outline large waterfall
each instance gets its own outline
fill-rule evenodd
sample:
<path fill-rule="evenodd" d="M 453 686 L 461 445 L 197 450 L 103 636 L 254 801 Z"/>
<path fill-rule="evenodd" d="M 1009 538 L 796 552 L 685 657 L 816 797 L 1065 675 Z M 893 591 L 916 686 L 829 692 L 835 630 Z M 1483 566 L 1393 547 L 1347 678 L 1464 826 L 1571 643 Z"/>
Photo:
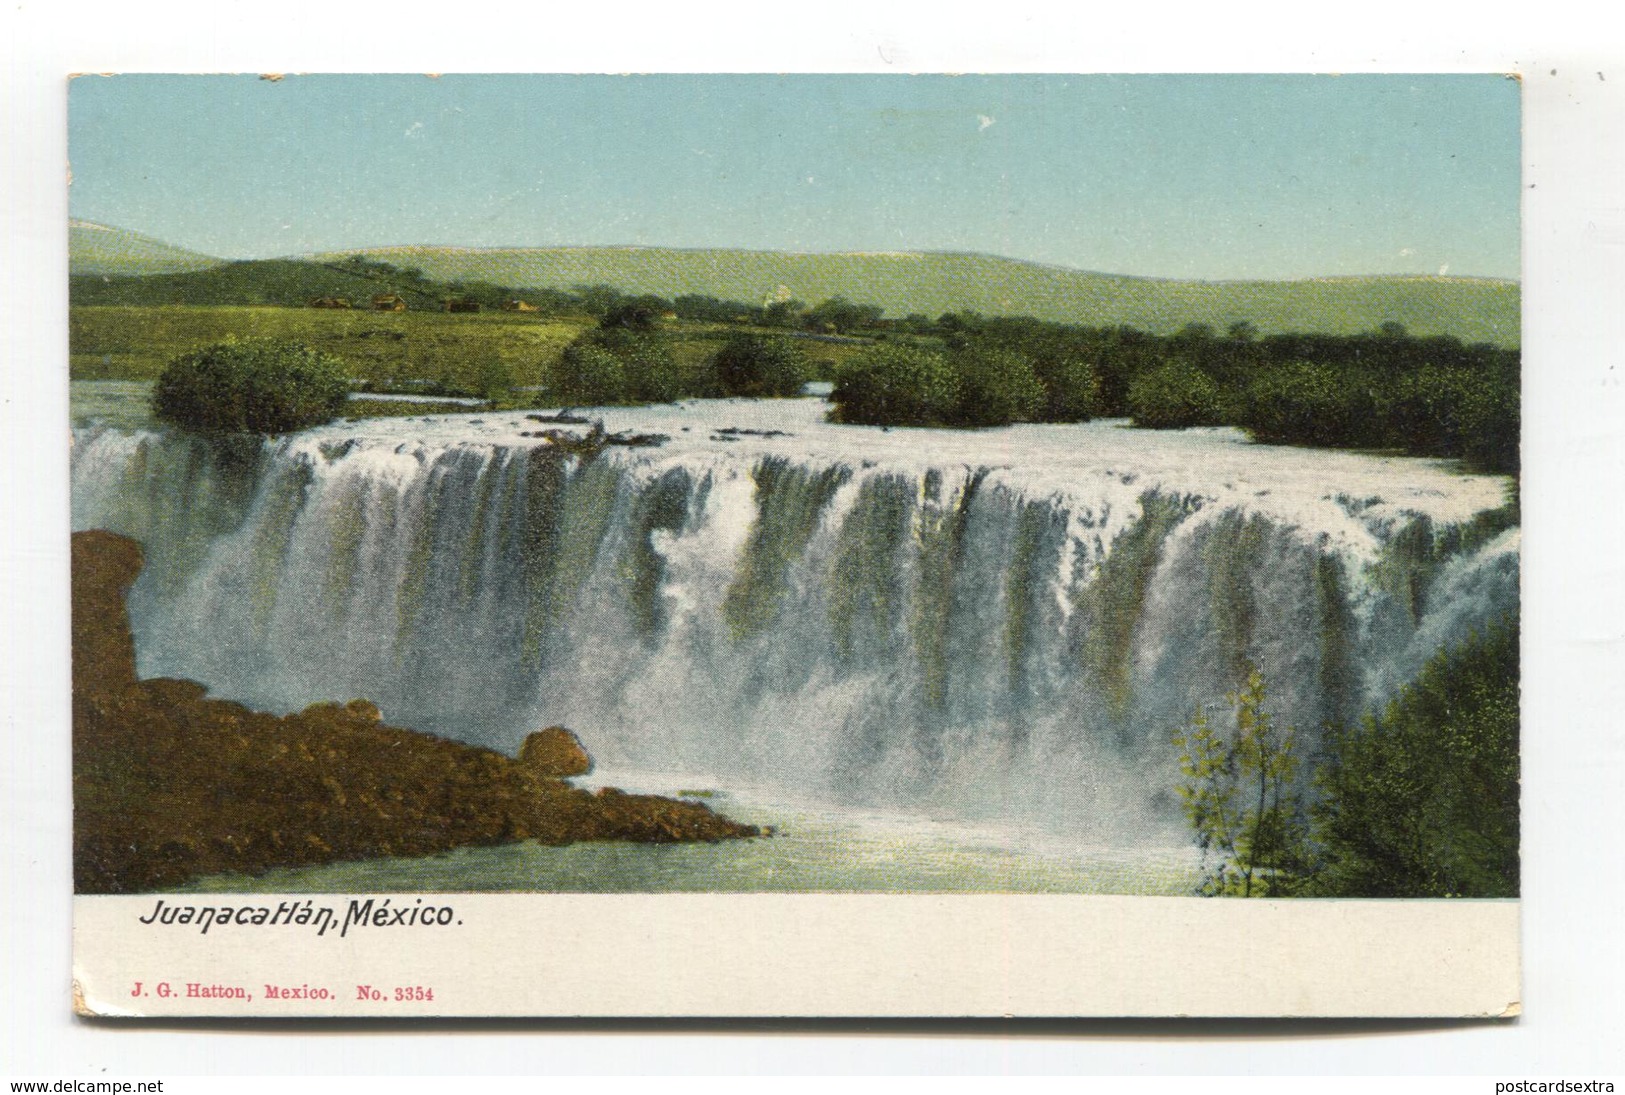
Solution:
<path fill-rule="evenodd" d="M 1228 429 L 1157 435 L 1104 423 L 956 433 L 825 426 L 817 400 L 605 411 L 609 426 L 667 433 L 666 444 L 583 453 L 548 443 L 521 414 L 353 423 L 235 449 L 164 432 L 86 425 L 75 434 L 72 470 L 74 527 L 109 527 L 146 543 L 149 563 L 130 600 L 142 673 L 203 680 L 215 694 L 273 710 L 365 695 L 393 722 L 510 750 L 541 724 L 571 725 L 608 766 L 691 773 L 833 801 L 969 817 L 1024 816 L 1105 840 L 1124 840 L 1177 817 L 1170 737 L 1198 705 L 1220 705 L 1250 664 L 1261 670 L 1277 713 L 1313 743 L 1325 722 L 1355 717 L 1408 680 L 1432 652 L 1518 606 L 1518 532 L 1502 514 L 1502 480 L 1458 475 L 1428 461 L 1251 446 Z"/>

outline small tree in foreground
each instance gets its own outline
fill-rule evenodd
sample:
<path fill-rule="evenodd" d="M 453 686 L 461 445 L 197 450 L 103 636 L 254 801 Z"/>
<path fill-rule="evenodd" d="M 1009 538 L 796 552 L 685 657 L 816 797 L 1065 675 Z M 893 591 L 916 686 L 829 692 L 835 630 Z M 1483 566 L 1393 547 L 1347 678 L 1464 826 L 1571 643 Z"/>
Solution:
<path fill-rule="evenodd" d="M 157 381 L 151 400 L 156 417 L 190 430 L 214 433 L 279 433 L 302 429 L 331 420 L 342 411 L 350 389 L 346 370 L 341 360 L 301 344 L 271 339 L 231 340 L 190 352 L 171 361 Z"/>
<path fill-rule="evenodd" d="M 1250 667 L 1245 688 L 1226 697 L 1236 714 L 1233 732 L 1214 729 L 1201 708 L 1194 715 L 1192 725 L 1173 739 L 1182 752 L 1180 763 L 1185 779 L 1178 789 L 1203 854 L 1204 875 L 1202 891 L 1209 895 L 1263 896 L 1281 892 L 1294 880 L 1305 839 L 1302 805 L 1295 786 L 1298 764 L 1295 729 L 1278 730 L 1265 707 L 1266 693 L 1263 677 Z"/>

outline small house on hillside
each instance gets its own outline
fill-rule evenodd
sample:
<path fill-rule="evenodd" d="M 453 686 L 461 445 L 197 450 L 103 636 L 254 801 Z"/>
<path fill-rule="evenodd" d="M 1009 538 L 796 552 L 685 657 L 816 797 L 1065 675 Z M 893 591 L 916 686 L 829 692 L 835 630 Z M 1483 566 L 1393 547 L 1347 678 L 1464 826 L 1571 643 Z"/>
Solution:
<path fill-rule="evenodd" d="M 349 298 L 330 297 L 318 297 L 309 301 L 308 306 L 313 308 L 334 309 L 350 309 L 354 306 Z"/>
<path fill-rule="evenodd" d="M 467 313 L 477 313 L 481 311 L 481 307 L 478 301 L 467 298 L 452 298 L 445 301 L 445 308 L 446 312 Z"/>
<path fill-rule="evenodd" d="M 382 294 L 375 296 L 372 300 L 372 309 L 378 311 L 401 312 L 407 310 L 407 302 L 397 294 Z"/>
<path fill-rule="evenodd" d="M 505 301 L 502 305 L 502 310 L 510 312 L 515 312 L 532 313 L 540 310 L 538 306 L 523 300 L 517 299 Z"/>

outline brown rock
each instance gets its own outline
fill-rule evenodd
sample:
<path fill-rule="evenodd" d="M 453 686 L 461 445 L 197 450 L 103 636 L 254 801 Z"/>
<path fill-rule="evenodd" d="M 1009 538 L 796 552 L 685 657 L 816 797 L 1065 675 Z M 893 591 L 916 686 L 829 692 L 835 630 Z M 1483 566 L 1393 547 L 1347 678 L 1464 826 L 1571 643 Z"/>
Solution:
<path fill-rule="evenodd" d="M 557 845 L 577 840 L 715 840 L 755 836 L 759 830 L 713 814 L 703 805 L 610 791 L 598 796 L 564 782 L 562 777 L 589 772 L 592 762 L 573 733 L 556 726 L 530 736 L 518 758 L 383 723 L 369 701 L 314 704 L 298 715 L 276 716 L 207 695 L 205 685 L 183 680 L 136 680 L 124 595 L 142 559 L 135 542 L 105 533 L 75 533 L 73 539 L 73 725 L 75 885 L 79 893 L 112 893 L 164 889 L 204 875 L 395 855 L 417 856 L 464 846 L 529 839 Z"/>
<path fill-rule="evenodd" d="M 157 704 L 165 706 L 181 706 L 201 700 L 206 696 L 207 687 L 195 681 L 175 678 L 152 678 L 139 682 L 138 687 L 146 698 Z"/>
<path fill-rule="evenodd" d="M 72 660 L 74 689 L 84 695 L 115 694 L 136 684 L 134 649 L 124 595 L 143 567 L 143 552 L 136 540 L 99 530 L 74 534 L 71 544 L 72 566 Z"/>
<path fill-rule="evenodd" d="M 593 763 L 578 737 L 572 731 L 560 726 L 554 726 L 530 734 L 521 745 L 517 758 L 520 769 L 533 776 L 550 779 L 561 779 L 591 773 Z"/>

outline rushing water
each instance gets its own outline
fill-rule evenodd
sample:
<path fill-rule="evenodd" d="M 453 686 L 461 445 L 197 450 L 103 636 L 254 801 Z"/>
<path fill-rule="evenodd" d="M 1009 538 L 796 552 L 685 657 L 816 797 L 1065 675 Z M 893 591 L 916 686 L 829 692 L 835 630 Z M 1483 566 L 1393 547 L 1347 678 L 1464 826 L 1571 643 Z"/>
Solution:
<path fill-rule="evenodd" d="M 666 443 L 576 456 L 538 436 L 558 426 L 511 412 L 343 423 L 232 451 L 120 419 L 106 389 L 75 385 L 75 404 L 103 422 L 76 428 L 72 470 L 74 527 L 108 527 L 145 541 L 149 565 L 130 597 L 141 673 L 198 678 L 218 694 L 279 711 L 327 698 L 370 697 L 396 722 L 511 751 L 532 728 L 569 724 L 609 769 L 701 773 L 712 787 L 753 789 L 734 809 L 775 818 L 773 799 L 820 804 L 791 814 L 825 858 L 890 832 L 872 816 L 936 817 L 986 852 L 988 826 L 1012 826 L 1111 856 L 1181 845 L 1171 735 L 1196 706 L 1220 704 L 1248 664 L 1263 671 L 1275 710 L 1307 737 L 1386 698 L 1439 647 L 1517 606 L 1518 531 L 1483 515 L 1502 504 L 1503 479 L 1456 474 L 1436 461 L 1255 446 L 1230 429 L 1153 433 L 1106 423 L 961 432 L 826 425 L 821 400 L 721 401 L 593 412 L 612 431 L 666 434 Z M 572 889 L 589 865 L 647 855 L 644 886 L 664 889 L 652 864 L 708 854 L 546 849 L 465 853 L 445 859 L 465 881 L 511 856 L 552 856 L 529 874 Z M 985 855 L 955 876 L 994 888 L 1100 888 L 1100 871 L 1071 864 L 1029 886 Z M 797 876 L 792 843 L 739 855 L 763 889 Z M 930 856 L 901 871 L 932 889 Z M 848 888 L 888 888 L 853 866 Z M 948 837 L 912 835 L 916 850 Z"/>

